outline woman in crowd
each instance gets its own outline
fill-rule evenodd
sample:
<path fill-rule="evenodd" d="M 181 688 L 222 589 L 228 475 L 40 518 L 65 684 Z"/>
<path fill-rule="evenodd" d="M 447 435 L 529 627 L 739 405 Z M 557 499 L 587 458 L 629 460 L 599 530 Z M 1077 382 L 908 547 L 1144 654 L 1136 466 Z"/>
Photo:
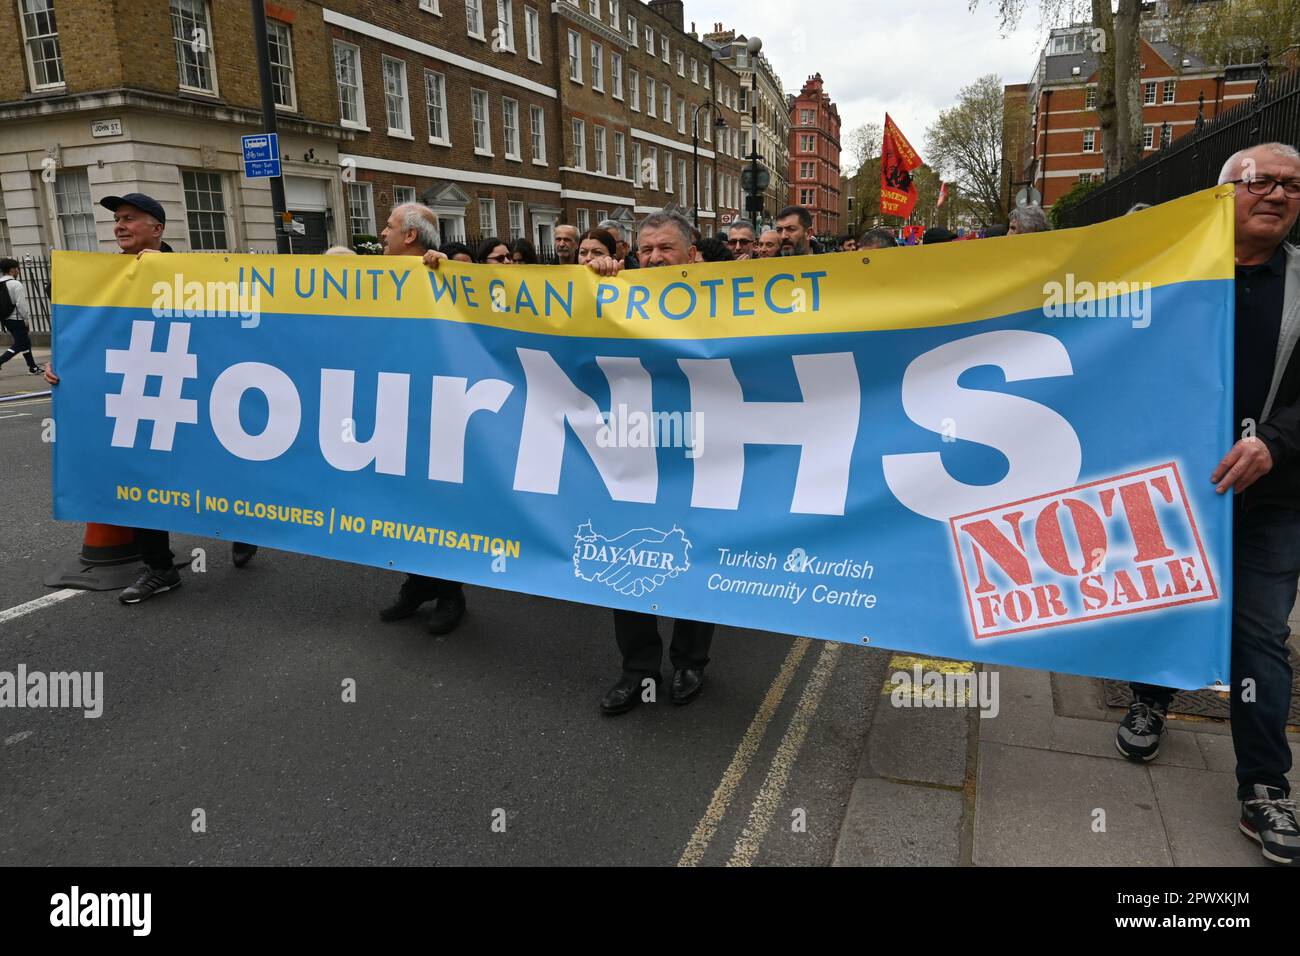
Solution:
<path fill-rule="evenodd" d="M 496 237 L 489 237 L 480 243 L 475 260 L 480 263 L 501 265 L 506 264 L 513 264 L 512 256 L 509 245 L 506 241 Z"/>
<path fill-rule="evenodd" d="M 514 264 L 526 264 L 533 265 L 541 263 L 533 243 L 529 239 L 521 237 L 513 242 L 511 249 L 512 260 Z"/>
<path fill-rule="evenodd" d="M 1024 206 L 1013 209 L 1009 217 L 1008 231 L 1010 235 L 1049 231 L 1051 227 L 1043 210 L 1038 206 Z"/>
<path fill-rule="evenodd" d="M 598 228 L 593 228 L 584 233 L 580 238 L 577 261 L 579 265 L 587 265 L 592 259 L 604 256 L 612 257 L 616 256 L 617 242 L 611 233 L 604 229 Z"/>

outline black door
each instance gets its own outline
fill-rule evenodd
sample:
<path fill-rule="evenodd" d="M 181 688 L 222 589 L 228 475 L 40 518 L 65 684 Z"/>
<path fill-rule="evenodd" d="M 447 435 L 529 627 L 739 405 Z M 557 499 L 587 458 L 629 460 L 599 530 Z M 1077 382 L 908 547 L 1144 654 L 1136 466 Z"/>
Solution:
<path fill-rule="evenodd" d="M 325 212 L 292 212 L 293 218 L 305 227 L 305 236 L 290 232 L 292 252 L 296 254 L 321 254 L 328 248 L 328 239 L 326 230 Z"/>

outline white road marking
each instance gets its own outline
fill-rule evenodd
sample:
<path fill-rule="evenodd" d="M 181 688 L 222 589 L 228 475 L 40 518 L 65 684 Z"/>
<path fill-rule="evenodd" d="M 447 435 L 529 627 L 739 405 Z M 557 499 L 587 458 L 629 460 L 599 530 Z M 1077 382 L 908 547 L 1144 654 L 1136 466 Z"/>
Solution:
<path fill-rule="evenodd" d="M 5 746 L 10 746 L 18 743 L 32 736 L 35 731 L 28 730 L 15 733 L 6 737 L 3 742 Z"/>
<path fill-rule="evenodd" d="M 0 624 L 4 624 L 17 618 L 87 592 L 80 589 L 63 589 L 11 608 L 0 611 Z"/>
<path fill-rule="evenodd" d="M 0 414 L 0 420 L 21 417 L 30 417 L 30 413 L 17 413 L 13 414 Z"/>
<path fill-rule="evenodd" d="M 678 862 L 678 866 L 695 866 L 699 864 L 763 738 L 768 724 L 779 706 L 800 662 L 812 643 L 809 638 L 797 638 L 745 733 L 708 806 Z"/>
<path fill-rule="evenodd" d="M 736 844 L 728 866 L 752 866 L 756 858 L 762 841 L 766 835 L 789 780 L 791 772 L 844 646 L 841 642 L 826 642 L 801 696 L 797 709 L 773 759 L 760 790 L 753 803 L 748 819 Z"/>

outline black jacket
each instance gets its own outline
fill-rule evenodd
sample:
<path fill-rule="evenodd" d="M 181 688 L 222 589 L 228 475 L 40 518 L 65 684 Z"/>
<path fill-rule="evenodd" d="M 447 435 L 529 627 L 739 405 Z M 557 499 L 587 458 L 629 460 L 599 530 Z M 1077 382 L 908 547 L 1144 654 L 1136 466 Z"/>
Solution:
<path fill-rule="evenodd" d="M 1273 460 L 1273 468 L 1245 492 L 1243 504 L 1249 507 L 1266 504 L 1300 510 L 1300 348 L 1296 347 L 1300 332 L 1300 250 L 1287 244 L 1286 283 L 1277 357 L 1279 363 L 1285 360 L 1285 364 L 1274 372 L 1271 399 L 1255 432 L 1268 448 Z"/>

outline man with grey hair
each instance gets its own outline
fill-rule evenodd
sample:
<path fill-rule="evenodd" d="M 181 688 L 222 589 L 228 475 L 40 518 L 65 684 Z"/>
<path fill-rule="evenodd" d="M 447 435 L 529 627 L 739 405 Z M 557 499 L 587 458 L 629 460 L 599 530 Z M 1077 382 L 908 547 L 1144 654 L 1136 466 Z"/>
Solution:
<path fill-rule="evenodd" d="M 596 228 L 603 229 L 609 232 L 616 241 L 616 257 L 624 262 L 625 268 L 637 268 L 638 264 L 630 249 L 621 223 L 612 219 L 605 219 L 598 223 Z"/>
<path fill-rule="evenodd" d="M 623 658 L 622 676 L 600 701 L 601 712 L 611 716 L 624 713 L 635 707 L 649 689 L 646 684 L 651 681 L 656 687 L 662 683 L 662 642 L 655 615 L 646 612 L 615 610 L 615 637 Z M 674 621 L 669 656 L 674 671 L 670 686 L 670 700 L 677 705 L 687 704 L 700 693 L 714 630 L 714 624 L 679 619 Z M 678 212 L 660 211 L 645 217 L 638 231 L 638 253 L 642 268 L 684 265 L 698 260 L 691 223 Z M 590 260 L 589 267 L 602 276 L 615 276 L 624 268 L 619 260 L 606 256 Z"/>
<path fill-rule="evenodd" d="M 1300 215 L 1300 153 L 1286 144 L 1270 143 L 1239 151 L 1225 163 L 1218 182 L 1236 184 L 1234 204 L 1235 298 L 1233 431 L 1242 434 L 1209 477 L 1220 494 L 1234 491 L 1230 721 L 1236 761 L 1237 797 L 1241 802 L 1240 830 L 1259 845 L 1266 860 L 1300 866 L 1300 830 L 1287 776 L 1293 764 L 1286 731 L 1293 679 L 1288 652 L 1289 618 L 1300 581 L 1300 349 L 1300 251 L 1284 241 Z M 1116 747 L 1125 757 L 1145 763 L 1157 755 L 1174 689 L 1134 682 L 1131 710 L 1117 729 Z"/>
<path fill-rule="evenodd" d="M 436 249 L 439 244 L 439 230 L 437 215 L 425 205 L 411 203 L 399 205 L 392 209 L 380 237 L 384 255 L 408 255 L 421 256 L 430 249 Z"/>
<path fill-rule="evenodd" d="M 467 608 L 462 584 L 417 574 L 407 574 L 395 601 L 380 611 L 381 619 L 388 622 L 400 620 L 413 615 L 425 602 L 436 601 L 427 626 L 429 633 L 439 635 L 450 633 L 457 627 Z M 393 208 L 381 236 L 385 255 L 423 257 L 436 247 L 438 236 L 437 216 L 426 205 L 404 204 Z"/>
<path fill-rule="evenodd" d="M 725 242 L 736 260 L 747 260 L 754 257 L 754 249 L 756 238 L 754 224 L 747 219 L 737 219 L 729 226 Z"/>
<path fill-rule="evenodd" d="M 1036 205 L 1017 206 L 1010 212 L 1008 230 L 1008 235 L 1050 231 L 1051 227 L 1046 215 L 1041 207 Z"/>
<path fill-rule="evenodd" d="M 577 264 L 577 260 L 579 241 L 579 231 L 576 226 L 569 224 L 560 224 L 555 227 L 554 234 L 554 243 L 558 264 L 567 265 Z"/>

